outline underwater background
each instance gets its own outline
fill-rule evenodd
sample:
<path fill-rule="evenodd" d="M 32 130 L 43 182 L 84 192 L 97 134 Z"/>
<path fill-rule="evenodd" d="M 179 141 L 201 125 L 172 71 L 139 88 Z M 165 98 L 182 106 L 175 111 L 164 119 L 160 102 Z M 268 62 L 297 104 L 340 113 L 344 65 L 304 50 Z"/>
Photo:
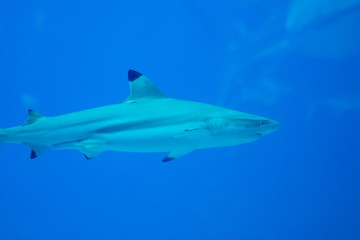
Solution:
<path fill-rule="evenodd" d="M 202 0 L 146 1 L 0 1 L 0 128 L 20 125 L 27 119 L 27 108 L 32 108 L 46 116 L 53 116 L 110 104 L 121 103 L 129 94 L 127 69 L 135 69 L 148 77 L 165 93 L 171 97 L 213 104 L 273 119 L 281 124 L 281 129 L 252 143 L 229 147 L 198 150 L 168 163 L 160 162 L 166 153 L 139 153 L 105 152 L 88 162 L 80 152 L 73 150 L 46 150 L 38 159 L 29 160 L 30 149 L 24 145 L 5 144 L 0 147 L 0 239 L 360 239 L 360 0 L 289 0 L 269 1 L 252 0 L 206 1 Z"/>

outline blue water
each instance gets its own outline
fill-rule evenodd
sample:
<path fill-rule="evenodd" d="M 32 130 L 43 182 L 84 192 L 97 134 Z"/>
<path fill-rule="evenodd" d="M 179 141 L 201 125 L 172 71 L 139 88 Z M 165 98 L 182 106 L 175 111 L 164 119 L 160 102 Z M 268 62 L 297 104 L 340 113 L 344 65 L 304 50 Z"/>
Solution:
<path fill-rule="evenodd" d="M 0 127 L 4 128 L 23 124 L 27 117 L 27 109 L 32 108 L 47 116 L 53 116 L 109 104 L 120 103 L 128 96 L 127 70 L 131 68 L 143 73 L 161 88 L 168 96 L 213 104 L 267 117 L 277 121 L 282 125 L 279 130 L 252 143 L 231 147 L 198 150 L 165 164 L 160 161 L 167 153 L 136 153 L 106 152 L 88 162 L 80 152 L 72 150 L 47 150 L 38 158 L 30 160 L 30 149 L 24 145 L 4 144 L 0 150 L 0 239 L 281 239 L 360 239 L 360 82 L 360 1 L 347 1 L 336 3 L 330 0 L 302 1 L 281 0 L 274 3 L 259 0 L 204 1 L 198 0 L 168 1 L 1 1 L 0 6 Z"/>

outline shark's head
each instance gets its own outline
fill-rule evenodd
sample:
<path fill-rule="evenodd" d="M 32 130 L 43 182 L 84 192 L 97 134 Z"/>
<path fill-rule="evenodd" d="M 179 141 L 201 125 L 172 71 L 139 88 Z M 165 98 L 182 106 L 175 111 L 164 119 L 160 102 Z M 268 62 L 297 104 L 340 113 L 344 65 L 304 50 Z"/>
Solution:
<path fill-rule="evenodd" d="M 261 136 L 267 134 L 271 133 L 278 129 L 280 127 L 279 123 L 273 120 L 263 118 L 261 119 L 244 119 L 240 120 L 240 121 L 240 125 L 244 125 L 248 132 L 257 134 Z M 242 123 L 241 122 L 248 122 L 244 124 Z"/>
<path fill-rule="evenodd" d="M 228 142 L 226 143 L 230 144 L 240 144 L 254 141 L 258 139 L 262 136 L 271 133 L 275 131 L 280 127 L 279 123 L 273 120 L 254 115 L 242 113 L 238 112 L 238 113 L 225 116 L 221 118 L 213 118 L 208 121 L 207 125 L 209 130 L 211 130 L 213 134 L 219 136 L 222 140 L 225 135 Z"/>
<path fill-rule="evenodd" d="M 240 114 L 231 120 L 231 121 L 236 132 L 241 136 L 249 136 L 250 140 L 253 136 L 254 140 L 255 140 L 260 137 L 267 134 L 271 133 L 275 131 L 280 127 L 279 123 L 273 120 L 254 115 L 246 114 Z"/>
<path fill-rule="evenodd" d="M 268 134 L 275 131 L 276 130 L 280 127 L 279 123 L 273 120 L 265 118 L 260 116 L 249 114 L 243 113 L 239 113 L 232 117 L 232 121 L 235 127 L 236 127 L 248 133 L 255 134 L 263 135 Z"/>

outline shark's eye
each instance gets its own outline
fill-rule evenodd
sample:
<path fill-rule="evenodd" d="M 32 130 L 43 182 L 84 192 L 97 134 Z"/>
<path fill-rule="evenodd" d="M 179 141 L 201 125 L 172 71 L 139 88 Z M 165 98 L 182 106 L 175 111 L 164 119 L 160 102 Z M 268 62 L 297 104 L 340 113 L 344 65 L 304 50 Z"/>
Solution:
<path fill-rule="evenodd" d="M 266 121 L 264 120 L 260 120 L 259 123 L 259 125 L 262 125 L 266 123 Z"/>

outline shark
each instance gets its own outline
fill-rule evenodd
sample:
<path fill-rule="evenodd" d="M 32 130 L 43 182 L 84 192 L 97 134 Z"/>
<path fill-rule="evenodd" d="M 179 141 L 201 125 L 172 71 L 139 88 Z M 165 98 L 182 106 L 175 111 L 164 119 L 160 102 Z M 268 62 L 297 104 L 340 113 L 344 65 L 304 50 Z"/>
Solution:
<path fill-rule="evenodd" d="M 43 151 L 49 147 L 53 149 L 75 149 L 83 153 L 87 159 L 91 159 L 105 151 L 142 152 L 168 152 L 162 161 L 167 162 L 198 149 L 220 147 L 243 144 L 254 141 L 265 135 L 275 131 L 280 127 L 278 122 L 263 117 L 204 103 L 176 99 L 168 97 L 151 81 L 147 77 L 135 70 L 128 70 L 128 79 L 130 86 L 130 95 L 124 102 L 117 104 L 104 106 L 52 117 L 45 116 L 31 109 L 28 110 L 28 117 L 24 124 L 0 130 L 0 143 L 21 143 L 31 148 L 30 158 L 33 159 L 39 156 Z"/>

